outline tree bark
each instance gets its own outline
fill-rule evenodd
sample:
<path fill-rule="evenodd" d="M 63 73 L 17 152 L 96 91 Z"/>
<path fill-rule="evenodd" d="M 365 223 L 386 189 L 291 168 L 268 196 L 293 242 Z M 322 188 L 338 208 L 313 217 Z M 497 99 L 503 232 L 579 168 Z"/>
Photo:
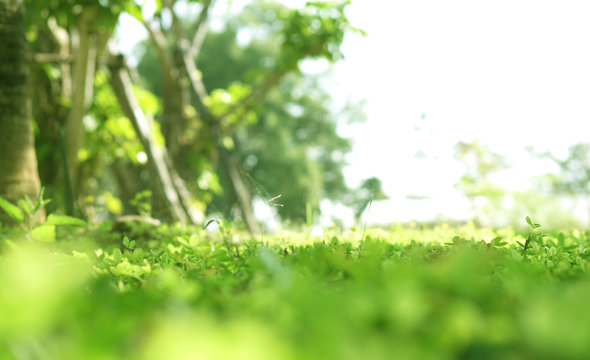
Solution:
<path fill-rule="evenodd" d="M 170 157 L 166 157 L 172 175 L 176 175 L 175 166 L 179 166 L 182 154 L 183 134 L 187 121 L 185 109 L 189 103 L 191 89 L 194 96 L 195 104 L 200 118 L 210 129 L 218 153 L 222 168 L 227 175 L 231 186 L 229 190 L 233 194 L 245 224 L 251 231 L 257 232 L 259 228 L 254 215 L 250 190 L 240 173 L 239 165 L 232 157 L 230 153 L 219 145 L 218 127 L 222 120 L 236 111 L 250 101 L 264 96 L 271 87 L 277 84 L 286 72 L 280 71 L 274 74 L 266 81 L 255 88 L 252 94 L 221 116 L 214 115 L 206 104 L 208 95 L 195 63 L 207 31 L 207 20 L 213 0 L 205 0 L 197 24 L 197 28 L 191 43 L 181 34 L 178 18 L 174 13 L 172 1 L 163 3 L 172 13 L 173 26 L 176 44 L 172 54 L 168 53 L 169 42 L 161 29 L 154 27 L 148 21 L 143 22 L 156 49 L 162 72 L 162 87 L 163 113 L 161 117 L 162 130 Z M 179 176 L 174 176 L 176 180 L 183 181 Z M 181 174 L 183 169 L 179 167 Z"/>
<path fill-rule="evenodd" d="M 145 189 L 148 184 L 141 180 L 141 169 L 138 168 L 127 163 L 120 159 L 115 159 L 110 167 L 114 178 L 120 190 L 120 197 L 124 205 L 124 214 L 139 214 L 139 209 L 133 205 L 131 203 L 137 193 Z"/>
<path fill-rule="evenodd" d="M 159 29 L 144 21 L 144 25 L 149 34 L 156 51 L 162 74 L 162 102 L 163 110 L 160 119 L 162 133 L 166 141 L 166 145 L 171 158 L 178 165 L 178 155 L 180 151 L 179 143 L 183 142 L 182 133 L 186 121 L 185 110 L 189 102 L 189 95 L 187 85 L 182 69 L 178 65 L 178 50 L 171 54 L 168 51 L 169 47 L 169 43 L 164 33 Z"/>
<path fill-rule="evenodd" d="M 74 67 L 72 106 L 68 115 L 65 128 L 65 141 L 70 181 L 73 186 L 74 196 L 75 197 L 78 189 L 77 182 L 78 178 L 77 174 L 78 170 L 78 152 L 81 148 L 84 135 L 83 119 L 87 112 L 92 100 L 97 50 L 96 20 L 97 14 L 97 9 L 93 7 L 85 7 L 81 14 L 78 27 L 79 41 Z"/>
<path fill-rule="evenodd" d="M 27 47 L 23 14 L 23 0 L 0 0 L 0 196 L 13 202 L 26 195 L 35 200 L 40 190 L 40 185 L 32 129 L 28 96 L 28 75 L 29 69 Z M 36 220 L 42 220 L 44 214 L 39 214 Z"/>
<path fill-rule="evenodd" d="M 112 56 L 109 64 L 111 75 L 111 84 L 114 92 L 125 115 L 131 120 L 137 135 L 147 154 L 149 162 L 156 175 L 154 181 L 156 181 L 159 192 L 163 195 L 171 219 L 183 223 L 200 223 L 203 219 L 202 214 L 192 208 L 188 202 L 189 198 L 188 192 L 182 180 L 173 170 L 168 158 L 166 149 L 157 145 L 153 138 L 149 122 L 145 117 L 132 91 L 132 84 L 121 56 Z"/>
<path fill-rule="evenodd" d="M 219 147 L 221 166 L 222 164 L 224 170 L 227 174 L 231 184 L 232 188 L 230 191 L 232 191 L 237 202 L 242 218 L 242 220 L 251 232 L 255 233 L 259 233 L 260 229 L 253 210 L 251 194 L 240 172 L 239 164 L 227 150 Z"/>

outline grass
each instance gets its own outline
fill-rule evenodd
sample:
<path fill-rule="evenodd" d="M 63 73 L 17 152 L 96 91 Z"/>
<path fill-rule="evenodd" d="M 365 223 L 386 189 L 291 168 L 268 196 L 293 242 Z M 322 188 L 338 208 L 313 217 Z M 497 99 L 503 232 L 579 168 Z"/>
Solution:
<path fill-rule="evenodd" d="M 582 359 L 590 356 L 590 277 L 587 272 L 590 255 L 589 232 L 574 231 L 542 235 L 531 220 L 529 232 L 517 233 L 512 230 L 479 229 L 474 226 L 394 227 L 387 229 L 368 229 L 362 242 L 360 232 L 341 232 L 329 228 L 320 239 L 303 232 L 286 232 L 262 238 L 245 235 L 227 226 L 218 232 L 163 226 L 155 228 L 133 227 L 123 234 L 112 231 L 108 222 L 93 230 L 57 229 L 57 242 L 46 244 L 20 239 L 17 232 L 0 229 L 0 359 L 434 359 Z"/>

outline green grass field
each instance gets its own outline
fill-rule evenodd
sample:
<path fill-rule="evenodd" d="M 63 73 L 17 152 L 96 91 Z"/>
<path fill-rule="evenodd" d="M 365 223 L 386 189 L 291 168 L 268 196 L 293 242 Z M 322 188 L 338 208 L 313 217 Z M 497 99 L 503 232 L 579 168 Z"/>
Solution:
<path fill-rule="evenodd" d="M 303 232 L 287 232 L 263 236 L 244 235 L 227 226 L 216 232 L 163 226 L 147 229 L 137 225 L 123 234 L 111 230 L 107 223 L 94 230 L 59 229 L 54 244 L 32 243 L 5 228 L 0 230 L 0 359 L 430 359 L 590 359 L 590 277 L 587 272 L 590 255 L 589 232 L 572 231 L 542 235 L 532 222 L 530 231 L 520 234 L 510 230 L 479 229 L 474 226 L 396 227 L 344 233 L 328 229 L 320 239 Z"/>

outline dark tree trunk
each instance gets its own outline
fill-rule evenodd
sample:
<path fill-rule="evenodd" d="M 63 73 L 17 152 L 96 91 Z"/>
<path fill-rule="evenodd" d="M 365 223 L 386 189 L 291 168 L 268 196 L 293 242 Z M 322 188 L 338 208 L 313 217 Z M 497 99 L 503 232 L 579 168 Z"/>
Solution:
<path fill-rule="evenodd" d="M 27 82 L 29 69 L 22 0 L 0 0 L 0 196 L 9 200 L 14 201 L 26 195 L 33 199 L 39 195 L 40 187 L 28 100 L 28 87 Z"/>

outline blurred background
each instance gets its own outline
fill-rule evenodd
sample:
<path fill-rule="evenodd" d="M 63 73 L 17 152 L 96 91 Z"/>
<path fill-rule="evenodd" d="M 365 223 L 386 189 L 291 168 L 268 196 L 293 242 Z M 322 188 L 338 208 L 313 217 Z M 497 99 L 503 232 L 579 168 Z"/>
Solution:
<path fill-rule="evenodd" d="M 588 131 L 590 88 L 590 49 L 585 45 L 590 26 L 583 16 L 590 11 L 590 4 L 583 1 L 562 3 L 531 1 L 499 1 L 488 4 L 460 1 L 442 2 L 423 0 L 408 2 L 353 1 L 347 12 L 352 23 L 367 32 L 367 37 L 348 35 L 343 44 L 344 60 L 333 67 L 333 83 L 329 89 L 336 99 L 364 99 L 368 122 L 339 126 L 340 133 L 353 139 L 353 150 L 347 157 L 349 164 L 344 170 L 350 185 L 358 186 L 366 175 L 378 176 L 389 199 L 375 202 L 367 219 L 370 223 L 384 224 L 394 221 L 430 221 L 443 219 L 466 220 L 474 217 L 489 225 L 519 225 L 526 214 L 536 217 L 545 224 L 557 225 L 561 222 L 587 224 L 589 217 L 587 197 L 588 187 Z"/>
<path fill-rule="evenodd" d="M 386 224 L 392 218 L 399 221 L 478 218 L 484 225 L 518 225 L 527 213 L 548 225 L 562 222 L 588 224 L 588 131 L 590 87 L 590 49 L 585 45 L 590 26 L 583 16 L 590 11 L 590 4 L 583 1 L 556 2 L 523 0 L 488 3 L 464 1 L 393 1 L 386 5 L 373 1 L 356 1 L 348 8 L 351 22 L 367 32 L 367 38 L 349 36 L 342 45 L 346 59 L 335 66 L 335 79 L 356 99 L 365 98 L 368 121 L 342 130 L 354 137 L 354 146 L 349 158 L 350 166 L 345 171 L 347 179 L 357 183 L 365 173 L 382 179 L 384 191 L 391 199 L 375 203 L 368 220 Z"/>
<path fill-rule="evenodd" d="M 124 56 L 136 96 L 159 145 L 164 145 L 173 164 L 171 179 L 184 179 L 193 218 L 222 217 L 241 220 L 246 226 L 276 228 L 279 222 L 350 226 L 363 222 L 382 225 L 399 222 L 474 221 L 487 226 L 523 225 L 526 214 L 548 227 L 587 225 L 589 216 L 590 146 L 586 139 L 590 107 L 590 52 L 585 42 L 590 26 L 584 17 L 590 9 L 588 2 L 500 1 L 488 4 L 454 0 L 442 2 L 430 0 L 379 2 L 373 0 L 308 4 L 304 1 L 104 1 L 98 1 L 99 14 L 90 14 L 97 29 L 109 27 L 115 41 L 108 50 Z M 69 127 L 58 119 L 75 107 L 76 99 L 64 97 L 64 63 L 40 61 L 32 80 L 41 85 L 33 96 L 34 112 L 38 125 L 36 140 L 41 179 L 58 209 L 71 203 L 86 217 L 102 220 L 126 213 L 144 213 L 160 218 L 174 217 L 166 199 L 158 199 L 151 162 L 153 157 L 125 113 L 104 63 L 98 60 L 91 103 L 83 117 L 84 136 L 77 152 L 78 163 L 71 166 L 71 192 L 56 170 L 61 162 L 54 128 Z M 77 4 L 58 5 L 29 0 L 43 21 L 29 16 L 31 39 L 38 52 L 59 52 L 59 36 L 79 39 L 87 7 Z M 61 92 L 49 105 L 40 101 Z M 198 51 L 182 46 L 199 42 Z M 194 56 L 193 66 L 186 62 L 186 55 Z M 203 22 L 208 28 L 198 40 Z M 182 118 L 179 125 L 170 120 Z"/>

